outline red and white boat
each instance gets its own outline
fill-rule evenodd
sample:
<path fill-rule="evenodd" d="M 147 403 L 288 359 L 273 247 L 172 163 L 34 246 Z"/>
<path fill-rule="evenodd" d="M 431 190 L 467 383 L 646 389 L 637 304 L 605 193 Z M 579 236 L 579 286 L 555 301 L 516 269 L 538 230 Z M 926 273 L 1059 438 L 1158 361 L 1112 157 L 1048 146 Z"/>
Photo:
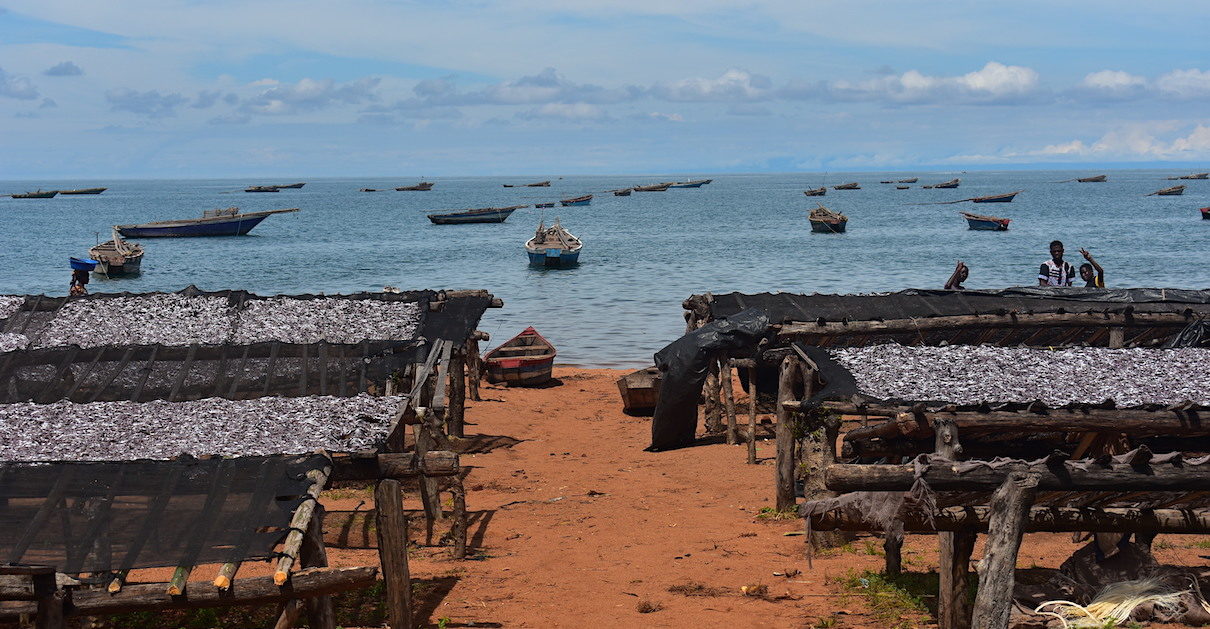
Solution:
<path fill-rule="evenodd" d="M 550 380 L 556 351 L 555 347 L 532 327 L 528 327 L 521 333 L 485 354 L 484 358 L 487 380 L 492 383 L 503 383 L 509 386 L 535 386 L 543 384 Z"/>

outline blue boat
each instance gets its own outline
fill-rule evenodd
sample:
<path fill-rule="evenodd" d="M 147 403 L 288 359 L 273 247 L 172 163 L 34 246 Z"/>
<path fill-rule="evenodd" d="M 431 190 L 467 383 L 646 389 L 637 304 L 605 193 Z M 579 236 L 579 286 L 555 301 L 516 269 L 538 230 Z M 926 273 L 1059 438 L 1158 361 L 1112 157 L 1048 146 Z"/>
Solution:
<path fill-rule="evenodd" d="M 572 206 L 585 206 L 589 205 L 594 195 L 590 194 L 574 198 L 566 199 L 560 201 L 561 205 L 565 207 Z"/>
<path fill-rule="evenodd" d="M 240 214 L 237 207 L 222 209 L 206 210 L 201 219 L 186 219 L 162 221 L 131 225 L 120 225 L 113 227 L 125 238 L 179 237 L 232 236 L 246 234 L 271 214 L 297 212 L 298 208 L 272 210 L 244 213 Z"/>
<path fill-rule="evenodd" d="M 524 244 L 531 264 L 552 267 L 572 266 L 578 264 L 578 259 L 582 246 L 582 242 L 561 226 L 558 217 L 549 229 L 541 221 L 534 236 Z"/>
<path fill-rule="evenodd" d="M 69 263 L 72 270 L 81 270 L 90 272 L 94 270 L 98 263 L 98 261 L 89 259 L 82 259 L 74 257 L 69 257 Z"/>
<path fill-rule="evenodd" d="M 1011 219 L 980 215 L 964 212 L 959 212 L 968 220 L 969 229 L 974 230 L 999 231 L 1007 231 Z"/>

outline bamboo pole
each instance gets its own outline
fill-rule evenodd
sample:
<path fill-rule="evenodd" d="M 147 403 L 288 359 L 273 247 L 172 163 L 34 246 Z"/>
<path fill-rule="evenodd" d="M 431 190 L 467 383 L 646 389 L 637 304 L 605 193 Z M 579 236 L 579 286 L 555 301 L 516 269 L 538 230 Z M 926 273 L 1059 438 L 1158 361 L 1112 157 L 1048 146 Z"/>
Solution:
<path fill-rule="evenodd" d="M 217 588 L 224 591 L 229 589 L 232 583 L 234 577 L 240 566 L 240 562 L 229 562 L 223 564 L 220 568 L 218 574 L 212 583 Z"/>
<path fill-rule="evenodd" d="M 331 471 L 331 463 L 320 469 L 312 470 L 307 473 L 307 478 L 312 481 L 304 500 L 294 512 L 290 525 L 290 530 L 283 545 L 282 556 L 279 560 L 274 576 L 274 582 L 280 586 L 285 585 L 290 576 L 289 571 L 297 560 L 299 551 L 303 541 L 303 537 L 318 503 L 319 497 L 326 483 Z"/>

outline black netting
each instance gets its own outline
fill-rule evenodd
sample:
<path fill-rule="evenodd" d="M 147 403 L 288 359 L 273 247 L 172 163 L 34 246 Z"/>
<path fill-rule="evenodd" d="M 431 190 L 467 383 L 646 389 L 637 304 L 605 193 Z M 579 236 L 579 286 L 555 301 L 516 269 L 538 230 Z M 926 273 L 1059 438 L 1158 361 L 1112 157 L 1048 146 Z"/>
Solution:
<path fill-rule="evenodd" d="M 74 573 L 243 561 L 275 557 L 274 547 L 284 539 L 294 510 L 303 502 L 307 488 L 312 484 L 306 473 L 329 464 L 322 455 L 108 463 L 0 463 L 0 561 L 54 566 L 59 572 Z"/>

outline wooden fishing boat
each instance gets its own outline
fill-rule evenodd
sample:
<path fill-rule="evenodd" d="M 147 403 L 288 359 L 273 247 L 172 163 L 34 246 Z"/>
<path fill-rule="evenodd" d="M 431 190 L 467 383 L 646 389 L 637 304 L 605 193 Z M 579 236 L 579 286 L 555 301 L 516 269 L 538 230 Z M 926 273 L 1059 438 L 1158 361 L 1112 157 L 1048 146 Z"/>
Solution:
<path fill-rule="evenodd" d="M 565 207 L 572 206 L 584 206 L 589 205 L 593 197 L 592 193 L 574 198 L 566 199 L 560 201 L 561 205 Z"/>
<path fill-rule="evenodd" d="M 488 383 L 502 383 L 508 386 L 535 386 L 543 384 L 550 380 L 556 348 L 532 327 L 528 327 L 519 334 L 484 355 L 483 360 Z"/>
<path fill-rule="evenodd" d="M 971 230 L 1006 231 L 1011 220 L 1006 218 L 981 215 L 965 212 L 960 212 L 961 215 L 965 217 Z"/>
<path fill-rule="evenodd" d="M 159 221 L 141 224 L 114 226 L 120 235 L 127 238 L 232 236 L 246 234 L 267 217 L 273 214 L 299 212 L 298 208 L 272 210 L 244 213 L 240 213 L 237 207 L 204 211 L 202 218 Z"/>
<path fill-rule="evenodd" d="M 711 183 L 713 179 L 704 179 L 702 180 L 695 180 L 673 183 L 668 186 L 671 188 L 698 188 L 704 185 Z"/>
<path fill-rule="evenodd" d="M 411 186 L 395 187 L 396 191 L 430 191 L 435 184 L 431 182 L 421 182 Z"/>
<path fill-rule="evenodd" d="M 895 181 L 889 180 L 885 180 L 878 182 L 881 184 L 891 184 L 895 183 Z"/>
<path fill-rule="evenodd" d="M 948 181 L 932 185 L 931 188 L 944 189 L 949 189 L 958 188 L 960 184 L 960 179 L 956 178 Z"/>
<path fill-rule="evenodd" d="M 1144 196 L 1178 196 L 1182 195 L 1186 187 L 1184 184 L 1175 186 L 1156 191 Z"/>
<path fill-rule="evenodd" d="M 624 189 L 614 190 L 612 192 L 614 196 L 631 196 L 632 191 L 629 187 Z"/>
<path fill-rule="evenodd" d="M 1107 175 L 1101 174 L 1103 175 L 1098 175 L 1089 177 L 1077 178 L 1076 181 L 1082 183 L 1107 182 Z"/>
<path fill-rule="evenodd" d="M 482 223 L 503 223 L 515 210 L 527 207 L 526 205 L 513 206 L 497 208 L 487 208 L 464 210 L 454 212 L 426 215 L 433 224 L 459 224 Z"/>
<path fill-rule="evenodd" d="M 861 188 L 858 182 L 851 182 L 834 186 L 833 187 L 834 190 L 857 190 Z"/>
<path fill-rule="evenodd" d="M 364 188 L 360 189 L 361 192 L 372 192 L 385 191 L 384 189 Z"/>
<path fill-rule="evenodd" d="M 821 204 L 815 209 L 811 210 L 808 217 L 813 232 L 820 233 L 845 233 L 847 222 L 847 218 L 844 214 L 830 210 Z"/>
<path fill-rule="evenodd" d="M 661 373 L 655 366 L 635 371 L 620 378 L 616 381 L 622 400 L 624 412 L 631 415 L 649 416 L 653 414 L 658 401 L 662 377 Z"/>
<path fill-rule="evenodd" d="M 34 192 L 19 193 L 10 195 L 13 199 L 52 198 L 58 194 L 58 190 L 46 191 L 39 190 Z"/>
<path fill-rule="evenodd" d="M 898 190 L 905 190 L 910 188 L 910 186 L 906 185 L 897 185 L 896 188 Z"/>
<path fill-rule="evenodd" d="M 826 196 L 827 187 L 819 187 L 821 188 L 812 189 L 804 191 L 805 195 L 810 197 L 817 196 Z"/>
<path fill-rule="evenodd" d="M 305 182 L 300 182 L 284 185 L 276 185 L 275 187 L 282 189 L 301 189 L 305 184 Z"/>
<path fill-rule="evenodd" d="M 279 188 L 275 186 L 252 186 L 245 189 L 245 192 L 254 193 L 279 192 Z"/>
<path fill-rule="evenodd" d="M 556 206 L 558 202 L 544 202 L 542 203 L 535 203 L 534 206 L 536 208 L 552 208 Z"/>
<path fill-rule="evenodd" d="M 1012 201 L 1014 197 L 1022 191 L 1022 190 L 1012 192 L 1003 194 L 971 198 L 970 201 L 977 203 L 1007 203 Z"/>
<path fill-rule="evenodd" d="M 57 192 L 62 195 L 97 195 L 108 189 L 104 187 L 98 187 L 96 188 L 90 188 L 70 190 L 61 190 Z"/>
<path fill-rule="evenodd" d="M 910 178 L 899 179 L 897 183 L 906 184 L 918 183 L 918 177 L 912 177 Z"/>
<path fill-rule="evenodd" d="M 105 242 L 92 247 L 89 251 L 89 257 L 97 262 L 95 271 L 109 277 L 115 277 L 138 274 L 145 251 L 141 245 L 123 240 L 120 236 L 117 229 L 114 229 L 111 240 Z"/>
<path fill-rule="evenodd" d="M 1206 220 L 1210 220 L 1210 207 L 1204 207 L 1199 210 L 1202 216 L 1202 219 Z"/>
<path fill-rule="evenodd" d="M 518 187 L 550 187 L 551 183 L 549 180 L 545 181 L 523 184 L 518 185 L 516 184 L 503 184 L 503 187 L 509 188 Z"/>
<path fill-rule="evenodd" d="M 645 186 L 636 186 L 631 189 L 634 191 L 648 192 L 651 191 L 666 191 L 671 185 L 671 183 L 661 183 Z"/>
<path fill-rule="evenodd" d="M 524 245 L 531 264 L 540 265 L 551 267 L 570 266 L 577 264 L 582 247 L 581 241 L 561 226 L 558 217 L 552 226 L 547 227 L 541 221 L 533 238 L 529 239 Z"/>
<path fill-rule="evenodd" d="M 1167 180 L 1201 180 L 1210 179 L 1210 173 L 1196 173 L 1187 175 L 1166 177 Z"/>

